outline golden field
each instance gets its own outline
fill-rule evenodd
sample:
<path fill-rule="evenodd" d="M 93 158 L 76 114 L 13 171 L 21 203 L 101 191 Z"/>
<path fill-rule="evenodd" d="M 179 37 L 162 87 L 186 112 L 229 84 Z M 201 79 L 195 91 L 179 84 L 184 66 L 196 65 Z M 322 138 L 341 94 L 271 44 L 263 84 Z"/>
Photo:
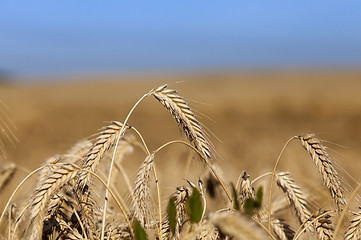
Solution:
<path fill-rule="evenodd" d="M 9 83 L 0 85 L 0 98 L 7 106 L 6 113 L 17 128 L 12 130 L 19 140 L 14 147 L 6 140 L 7 158 L 0 161 L 14 161 L 20 168 L 1 192 L 1 210 L 3 208 L 12 191 L 26 174 L 38 167 L 50 156 L 64 153 L 79 140 L 93 135 L 110 121 L 115 120 L 122 122 L 136 101 L 151 89 L 167 83 L 169 88 L 179 90 L 179 94 L 187 101 L 205 127 L 218 155 L 216 162 L 222 170 L 225 183 L 236 182 L 243 169 L 253 178 L 272 170 L 283 145 L 293 136 L 308 133 L 316 133 L 317 138 L 324 140 L 333 161 L 343 180 L 351 185 L 346 187 L 352 191 L 360 180 L 359 174 L 361 167 L 361 71 L 265 71 L 259 72 L 192 74 L 164 74 L 145 76 L 114 77 L 81 79 L 27 84 Z M 183 138 L 173 117 L 153 98 L 144 100 L 136 109 L 128 123 L 139 130 L 151 151 L 169 141 Z M 294 140 L 287 148 L 278 167 L 278 171 L 289 171 L 304 191 L 309 192 L 315 209 L 327 207 L 330 201 L 312 160 L 298 141 Z M 190 171 L 186 171 L 189 152 L 184 146 L 171 145 L 154 159 L 158 169 L 162 195 L 165 205 L 167 197 L 178 186 L 185 184 L 185 178 L 196 182 L 206 168 L 195 158 L 191 163 Z M 124 163 L 128 174 L 132 181 L 136 178 L 138 168 L 145 156 L 141 151 L 137 150 Z M 121 177 L 117 185 L 126 196 Z M 18 198 L 26 196 L 25 190 Z M 269 177 L 265 177 L 265 182 L 269 181 Z"/>

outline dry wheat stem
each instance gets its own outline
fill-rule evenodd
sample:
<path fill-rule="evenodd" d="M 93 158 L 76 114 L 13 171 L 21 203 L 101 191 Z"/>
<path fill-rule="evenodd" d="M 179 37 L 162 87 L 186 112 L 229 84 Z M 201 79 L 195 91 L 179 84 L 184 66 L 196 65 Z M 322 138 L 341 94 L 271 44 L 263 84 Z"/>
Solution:
<path fill-rule="evenodd" d="M 109 187 L 111 179 L 112 171 L 114 163 L 116 151 L 119 141 L 121 137 L 121 134 L 119 134 L 116 140 L 116 142 L 114 150 L 109 169 L 109 171 L 107 183 L 107 187 Z M 125 127 L 130 117 L 134 110 L 141 101 L 145 98 L 151 94 L 151 92 L 148 93 L 144 95 L 137 101 L 128 114 L 124 122 L 120 131 L 121 132 L 125 131 Z M 106 219 L 106 210 L 104 210 L 103 213 L 103 218 L 101 236 L 101 240 L 104 240 L 105 221 Z M 108 197 L 108 190 L 106 190 L 105 195 L 104 208 L 102 209 L 107 209 Z"/>
<path fill-rule="evenodd" d="M 290 172 L 280 172 L 276 174 L 276 182 L 277 184 L 283 191 L 287 196 L 291 204 L 294 208 L 297 216 L 301 224 L 309 219 L 309 218 L 311 214 L 307 208 L 307 203 L 303 193 L 302 192 L 299 186 L 296 185 L 294 181 L 291 177 L 289 173 Z"/>
<path fill-rule="evenodd" d="M 123 166 L 122 165 L 122 164 L 115 163 L 115 166 L 121 173 L 128 188 L 129 194 L 131 195 L 133 194 L 131 184 L 128 176 Z"/>
<path fill-rule="evenodd" d="M 81 171 L 85 171 L 97 178 L 106 188 L 112 196 L 116 202 L 120 209 L 127 223 L 130 230 L 131 236 L 134 237 L 133 229 L 124 207 L 113 192 L 101 178 L 95 173 L 85 169 L 81 169 Z"/>
<path fill-rule="evenodd" d="M 322 176 L 323 181 L 325 185 L 328 189 L 333 199 L 339 208 L 341 208 L 345 205 L 347 200 L 343 193 L 343 189 L 336 170 L 333 165 L 324 147 L 319 140 L 314 137 L 314 134 L 304 134 L 306 135 L 301 135 L 297 137 L 301 142 L 302 146 L 307 150 L 314 162 L 319 172 Z"/>
<path fill-rule="evenodd" d="M 149 148 L 148 148 L 146 143 L 140 132 L 134 127 L 132 126 L 130 126 L 130 130 L 131 129 L 138 135 L 141 140 L 144 147 L 144 149 L 147 155 L 151 155 L 150 154 Z"/>
<path fill-rule="evenodd" d="M 18 218 L 17 219 L 14 227 L 13 232 L 11 239 L 12 240 L 14 239 L 16 230 L 17 230 L 18 224 L 19 224 L 22 217 L 25 212 L 30 206 L 31 205 L 30 203 L 24 207 L 20 213 Z"/>
<path fill-rule="evenodd" d="M 80 217 L 77 212 L 72 205 L 73 214 L 76 216 L 78 223 L 79 223 L 82 230 L 82 232 L 84 235 L 85 239 L 88 239 L 84 226 L 80 218 Z"/>
<path fill-rule="evenodd" d="M 157 191 L 158 205 L 159 224 L 159 227 L 157 224 L 158 237 L 159 235 L 160 240 L 162 240 L 162 236 L 161 232 L 162 226 L 162 216 L 161 199 L 161 195 L 160 190 L 159 181 L 156 169 L 155 161 L 154 160 L 154 156 L 153 158 L 152 165 L 152 169 L 154 174 L 156 186 Z"/>
<path fill-rule="evenodd" d="M 255 179 L 251 181 L 251 184 L 254 185 L 254 183 L 258 181 L 262 178 L 270 175 L 272 176 L 273 172 L 268 172 L 266 173 L 265 173 L 255 178 Z"/>
<path fill-rule="evenodd" d="M 272 191 L 272 187 L 275 176 L 276 170 L 280 160 L 286 148 L 291 141 L 297 138 L 297 136 L 293 136 L 295 137 L 290 138 L 285 144 L 282 149 L 278 157 L 273 170 L 272 175 L 270 182 L 269 192 L 268 207 L 268 229 L 270 232 L 271 226 L 271 205 Z"/>

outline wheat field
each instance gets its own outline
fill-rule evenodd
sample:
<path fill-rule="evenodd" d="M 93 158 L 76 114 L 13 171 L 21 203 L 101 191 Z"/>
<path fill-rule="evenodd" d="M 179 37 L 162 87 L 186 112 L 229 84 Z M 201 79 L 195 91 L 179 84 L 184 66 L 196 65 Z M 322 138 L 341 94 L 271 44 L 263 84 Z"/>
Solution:
<path fill-rule="evenodd" d="M 358 191 L 361 149 L 361 99 L 359 95 L 361 88 L 361 72 L 349 71 L 320 72 L 316 71 L 267 71 L 263 72 L 203 74 L 160 74 L 156 76 L 108 77 L 100 81 L 96 78 L 84 80 L 25 84 L 5 83 L 0 86 L 0 128 L 2 132 L 0 146 L 0 196 L 1 202 L 0 239 L 360 239 L 360 217 Z"/>

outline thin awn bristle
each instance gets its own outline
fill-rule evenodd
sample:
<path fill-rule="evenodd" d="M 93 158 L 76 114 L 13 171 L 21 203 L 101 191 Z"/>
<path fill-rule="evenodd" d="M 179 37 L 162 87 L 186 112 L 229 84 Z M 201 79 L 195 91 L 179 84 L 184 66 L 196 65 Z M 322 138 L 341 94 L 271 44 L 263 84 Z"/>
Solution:
<path fill-rule="evenodd" d="M 361 211 L 357 211 L 359 212 L 354 213 L 354 215 L 350 222 L 350 224 L 345 234 L 344 239 L 347 240 L 354 240 L 361 239 Z"/>
<path fill-rule="evenodd" d="M 138 172 L 135 184 L 133 191 L 133 199 L 134 215 L 137 220 L 141 223 L 143 227 L 150 222 L 150 206 L 151 196 L 149 183 L 151 178 L 151 172 L 154 155 L 148 155 L 144 161 L 141 165 Z"/>
<path fill-rule="evenodd" d="M 176 90 L 167 89 L 167 85 L 164 85 L 150 92 L 171 114 L 172 114 L 182 130 L 183 130 L 186 136 L 190 142 L 198 151 L 204 155 L 202 156 L 211 159 L 211 144 L 209 143 L 200 123 L 199 122 L 185 100 L 180 96 L 178 95 Z"/>
<path fill-rule="evenodd" d="M 316 139 L 314 134 L 307 134 L 298 136 L 298 138 L 301 142 L 303 146 L 311 156 L 315 164 L 318 168 L 319 173 L 322 175 L 322 178 L 325 185 L 328 188 L 331 195 L 338 207 L 341 208 L 345 205 L 347 201 L 343 191 L 339 177 L 337 172 L 333 165 L 331 160 L 326 151 L 326 148 L 321 144 L 320 140 Z"/>
<path fill-rule="evenodd" d="M 42 232 L 42 223 L 44 216 L 44 212 L 49 201 L 54 194 L 63 186 L 70 180 L 75 177 L 79 169 L 72 164 L 60 163 L 62 164 L 57 164 L 50 170 L 48 175 L 41 180 L 38 184 L 31 204 L 31 220 L 33 227 L 32 232 L 31 239 L 38 239 Z"/>
<path fill-rule="evenodd" d="M 294 208 L 297 216 L 301 224 L 309 219 L 309 218 L 311 214 L 307 207 L 307 202 L 305 198 L 304 199 L 305 194 L 301 191 L 300 187 L 296 185 L 294 181 L 291 177 L 289 173 L 290 172 L 280 172 L 275 175 L 276 182 L 277 184 L 283 191 L 287 196 L 291 204 Z"/>
<path fill-rule="evenodd" d="M 5 159 L 7 158 L 7 154 L 6 145 L 8 143 L 14 147 L 15 147 L 17 142 L 19 141 L 14 132 L 16 130 L 16 126 L 14 124 L 11 120 L 7 113 L 9 109 L 1 99 L 0 100 L 0 160 Z"/>

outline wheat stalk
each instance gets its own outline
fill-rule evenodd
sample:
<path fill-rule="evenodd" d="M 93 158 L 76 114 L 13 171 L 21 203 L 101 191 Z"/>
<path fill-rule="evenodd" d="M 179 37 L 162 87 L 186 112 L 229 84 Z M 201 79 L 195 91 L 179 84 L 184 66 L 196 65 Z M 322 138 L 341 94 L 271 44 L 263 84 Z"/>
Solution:
<path fill-rule="evenodd" d="M 331 195 L 338 207 L 341 208 L 346 204 L 346 198 L 344 195 L 340 180 L 337 172 L 333 165 L 331 160 L 326 151 L 326 148 L 321 144 L 320 140 L 316 139 L 314 134 L 307 134 L 298 136 L 298 138 L 301 142 L 303 146 L 311 156 L 315 164 L 318 168 L 319 173 L 322 175 L 322 178 L 325 185 L 328 188 Z"/>
<path fill-rule="evenodd" d="M 296 185 L 294 181 L 291 177 L 289 173 L 290 172 L 280 172 L 275 175 L 276 182 L 277 184 L 287 196 L 291 204 L 294 208 L 296 214 L 301 224 L 309 219 L 309 218 L 311 214 L 307 207 L 307 202 L 304 196 L 305 196 L 303 192 L 301 191 L 300 187 Z"/>

